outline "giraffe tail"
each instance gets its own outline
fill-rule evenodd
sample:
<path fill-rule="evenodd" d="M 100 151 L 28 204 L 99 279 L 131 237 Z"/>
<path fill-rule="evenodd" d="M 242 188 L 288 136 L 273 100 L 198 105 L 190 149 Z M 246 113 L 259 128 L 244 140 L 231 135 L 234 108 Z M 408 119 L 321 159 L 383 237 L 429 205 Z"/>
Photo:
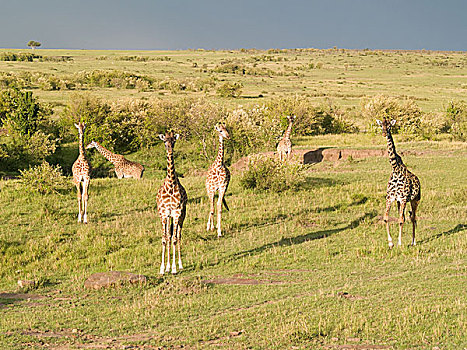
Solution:
<path fill-rule="evenodd" d="M 226 202 L 225 197 L 223 197 L 222 201 L 227 211 L 229 211 L 229 208 Z"/>

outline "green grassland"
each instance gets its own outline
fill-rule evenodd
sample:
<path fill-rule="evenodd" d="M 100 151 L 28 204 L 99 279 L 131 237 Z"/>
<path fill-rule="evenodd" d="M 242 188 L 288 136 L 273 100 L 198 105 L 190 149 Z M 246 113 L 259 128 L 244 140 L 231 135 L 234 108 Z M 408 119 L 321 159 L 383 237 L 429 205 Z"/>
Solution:
<path fill-rule="evenodd" d="M 359 51 L 338 49 L 320 50 L 275 50 L 207 51 L 201 50 L 179 51 L 113 51 L 73 50 L 35 50 L 39 54 L 46 57 L 69 56 L 73 61 L 63 62 L 0 62 L 0 72 L 39 72 L 63 78 L 79 72 L 90 72 L 96 70 L 117 70 L 156 79 L 207 79 L 213 77 L 219 81 L 230 81 L 241 82 L 244 86 L 241 98 L 233 101 L 223 99 L 222 103 L 247 105 L 261 103 L 262 99 L 293 95 L 307 96 L 318 103 L 330 98 L 336 104 L 351 107 L 358 106 L 362 97 L 381 94 L 414 99 L 424 111 L 438 111 L 450 100 L 464 99 L 467 87 L 467 55 L 463 52 L 404 51 Z M 93 94 L 108 99 L 127 97 L 147 98 L 154 95 L 154 91 L 123 90 L 115 88 L 90 88 Z M 67 102 L 74 90 L 46 91 L 35 92 L 43 101 L 59 105 Z M 157 92 L 158 97 L 175 98 L 183 96 L 201 96 L 218 101 L 215 89 L 207 92 L 182 91 L 177 93 L 163 90 Z M 214 68 L 230 63 L 237 64 L 246 69 L 246 73 L 217 73 Z M 131 56 L 147 59 L 146 61 L 126 61 Z M 2 49 L 0 52 L 23 52 L 28 50 L 12 50 Z"/>
<path fill-rule="evenodd" d="M 391 169 L 386 156 L 323 162 L 306 166 L 305 180 L 301 188 L 278 193 L 244 189 L 240 184 L 241 173 L 234 170 L 226 199 L 231 210 L 222 212 L 224 237 L 218 239 L 215 232 L 206 232 L 208 205 L 202 170 L 210 166 L 208 161 L 195 172 L 184 155 L 191 146 L 183 139 L 175 145 L 175 163 L 188 194 L 187 215 L 182 233 L 184 270 L 175 275 L 159 275 L 161 247 L 161 225 L 155 209 L 155 196 L 166 172 L 154 163 L 166 162 L 163 144 L 126 156 L 147 166 L 143 179 L 93 178 L 90 187 L 88 225 L 78 224 L 76 193 L 70 181 L 68 188 L 52 194 L 42 195 L 26 190 L 21 180 L 0 180 L 0 348 L 11 349 L 187 348 L 270 349 L 459 349 L 467 348 L 467 181 L 467 143 L 443 141 L 408 141 L 403 136 L 395 135 L 396 146 L 410 170 L 421 179 L 422 197 L 418 212 L 417 246 L 409 247 L 411 223 L 404 224 L 403 247 L 388 248 L 385 228 L 381 220 L 385 204 L 386 185 Z M 319 103 L 330 97 L 335 104 L 356 108 L 364 97 L 381 94 L 412 97 L 426 111 L 441 111 L 448 100 L 465 98 L 467 63 L 466 53 L 332 50 L 282 51 L 140 51 L 35 50 L 42 56 L 73 56 L 71 62 L 0 62 L 0 72 L 39 72 L 65 77 L 81 71 L 116 69 L 157 79 L 190 79 L 216 77 L 216 85 L 225 80 L 244 84 L 242 96 L 236 99 L 220 98 L 213 89 L 206 92 L 85 87 L 91 94 L 110 100 L 133 97 L 178 99 L 187 96 L 203 97 L 230 107 L 261 103 L 264 99 L 292 95 L 308 96 Z M 336 147 L 358 149 L 386 148 L 382 135 L 344 134 L 293 138 L 294 148 Z M 84 282 L 92 273 L 113 270 L 148 275 L 148 283 L 97 290 L 85 289 Z M 228 60 L 277 72 L 262 76 L 211 72 L 215 67 Z M 45 91 L 33 88 L 40 101 L 51 103 L 57 113 L 67 103 L 74 90 Z M 76 153 L 76 143 L 61 148 L 64 169 L 70 167 Z M 170 60 L 122 61 L 117 56 L 170 57 Z M 17 280 L 35 280 L 35 287 L 18 288 Z M 392 238 L 397 237 L 397 223 L 391 222 Z"/>

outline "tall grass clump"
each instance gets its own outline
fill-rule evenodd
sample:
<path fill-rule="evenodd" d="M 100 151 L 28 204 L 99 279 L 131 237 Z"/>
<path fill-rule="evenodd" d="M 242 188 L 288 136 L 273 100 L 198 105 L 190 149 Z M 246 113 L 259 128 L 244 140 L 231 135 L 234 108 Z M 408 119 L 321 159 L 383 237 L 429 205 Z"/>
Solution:
<path fill-rule="evenodd" d="M 240 182 L 241 186 L 246 189 L 253 189 L 263 191 L 283 192 L 282 191 L 297 189 L 305 183 L 306 179 L 306 168 L 303 164 L 283 163 L 276 159 L 263 156 L 254 156 L 249 161 L 248 169 L 241 175 Z"/>

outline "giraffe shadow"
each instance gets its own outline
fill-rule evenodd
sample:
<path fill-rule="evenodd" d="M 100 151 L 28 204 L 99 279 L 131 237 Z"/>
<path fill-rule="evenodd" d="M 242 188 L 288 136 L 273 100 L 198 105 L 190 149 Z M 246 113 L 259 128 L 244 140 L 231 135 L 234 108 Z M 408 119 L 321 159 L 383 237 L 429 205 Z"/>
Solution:
<path fill-rule="evenodd" d="M 453 228 L 447 231 L 433 235 L 429 237 L 418 242 L 416 243 L 418 244 L 422 244 L 427 243 L 436 239 L 438 239 L 442 237 L 451 235 L 462 231 L 467 230 L 467 224 L 458 224 Z"/>
<path fill-rule="evenodd" d="M 296 212 L 289 214 L 279 213 L 270 217 L 260 218 L 253 221 L 232 224 L 229 229 L 224 232 L 228 233 L 237 233 L 243 230 L 246 230 L 254 228 L 261 228 L 278 224 L 294 217 L 301 217 L 305 215 L 313 213 L 330 212 L 347 209 L 348 208 L 354 206 L 362 205 L 368 201 L 368 197 L 363 197 L 355 200 L 350 203 L 340 203 L 332 206 L 324 207 L 310 208 L 312 207 L 305 207 Z"/>
<path fill-rule="evenodd" d="M 364 214 L 343 227 L 339 228 L 315 231 L 303 235 L 288 237 L 284 237 L 275 242 L 265 244 L 261 246 L 240 252 L 230 255 L 220 259 L 215 263 L 210 263 L 197 267 L 200 268 L 211 267 L 236 261 L 250 256 L 257 255 L 277 247 L 284 247 L 301 244 L 307 242 L 328 237 L 346 230 L 353 229 L 357 227 L 365 221 L 368 221 L 377 216 L 377 212 L 373 210 Z M 184 270 L 187 271 L 191 271 L 195 270 L 195 266 L 190 266 Z"/>
<path fill-rule="evenodd" d="M 323 238 L 328 237 L 332 235 L 349 229 L 353 229 L 357 227 L 366 220 L 370 220 L 377 215 L 377 211 L 372 211 L 366 213 L 360 217 L 354 220 L 348 224 L 344 227 L 340 228 L 325 230 L 315 231 L 302 235 L 290 237 L 282 238 L 278 241 L 271 243 L 266 244 L 262 246 L 238 253 L 231 255 L 230 258 L 227 258 L 228 261 L 240 259 L 246 256 L 259 254 L 267 250 L 277 247 L 289 246 L 301 244 L 305 242 Z"/>

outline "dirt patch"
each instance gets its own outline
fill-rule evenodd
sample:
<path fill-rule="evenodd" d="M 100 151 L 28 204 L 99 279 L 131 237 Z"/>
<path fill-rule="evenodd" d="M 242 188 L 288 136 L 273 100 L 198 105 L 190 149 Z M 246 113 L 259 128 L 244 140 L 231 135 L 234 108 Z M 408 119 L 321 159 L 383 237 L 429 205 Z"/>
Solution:
<path fill-rule="evenodd" d="M 208 284 L 217 284 L 240 285 L 261 285 L 268 284 L 272 285 L 273 284 L 277 285 L 278 284 L 282 284 L 287 283 L 282 281 L 268 280 L 260 280 L 248 278 L 233 277 L 227 278 L 219 277 L 221 278 L 216 278 L 208 280 L 202 280 L 201 283 Z"/>
<path fill-rule="evenodd" d="M 90 334 L 86 334 L 82 331 L 77 329 L 62 329 L 64 330 L 52 331 L 28 330 L 22 332 L 23 335 L 27 335 L 39 338 L 46 342 L 48 338 L 63 338 L 66 342 L 59 344 L 44 344 L 48 349 L 63 350 L 72 348 L 75 349 L 113 349 L 117 348 L 140 349 L 161 349 L 161 347 L 147 344 L 124 345 L 124 343 L 131 342 L 139 343 L 149 341 L 153 339 L 161 340 L 161 338 L 154 333 L 146 333 L 109 337 L 98 337 Z M 170 340 L 174 339 L 165 339 Z"/>
<path fill-rule="evenodd" d="M 365 350 L 386 349 L 392 349 L 392 346 L 385 345 L 369 344 L 345 344 L 341 345 L 327 345 L 323 347 L 326 349 L 340 349 L 359 350 Z"/>
<path fill-rule="evenodd" d="M 146 283 L 147 279 L 145 276 L 131 273 L 127 272 L 115 271 L 111 271 L 107 272 L 93 273 L 84 283 L 85 288 L 97 289 L 104 288 L 121 285 L 127 283 L 135 284 L 136 283 Z"/>
<path fill-rule="evenodd" d="M 45 296 L 38 295 L 34 294 L 20 293 L 0 293 L 0 299 L 6 299 L 25 300 L 37 300 L 45 298 Z"/>
<path fill-rule="evenodd" d="M 349 300 L 353 301 L 354 300 L 361 300 L 365 299 L 364 297 L 356 295 L 352 295 L 347 292 L 338 292 L 337 295 L 338 297 Z"/>

